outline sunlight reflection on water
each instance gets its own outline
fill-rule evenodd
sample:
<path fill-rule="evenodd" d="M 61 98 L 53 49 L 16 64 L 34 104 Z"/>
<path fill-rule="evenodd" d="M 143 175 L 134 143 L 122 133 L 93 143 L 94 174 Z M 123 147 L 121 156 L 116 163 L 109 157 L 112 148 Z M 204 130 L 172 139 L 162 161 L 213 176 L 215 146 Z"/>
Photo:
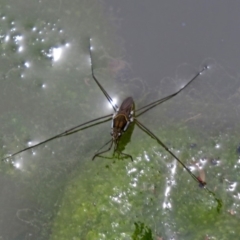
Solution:
<path fill-rule="evenodd" d="M 170 203 L 168 199 L 170 198 L 171 190 L 173 185 L 175 185 L 175 177 L 177 165 L 177 161 L 176 160 L 172 160 L 174 161 L 170 164 L 168 164 L 171 174 L 170 172 L 169 181 L 167 178 L 166 181 L 164 194 L 165 198 L 164 196 L 164 201 L 162 205 L 163 209 L 170 209 L 172 208 L 172 204 Z"/>

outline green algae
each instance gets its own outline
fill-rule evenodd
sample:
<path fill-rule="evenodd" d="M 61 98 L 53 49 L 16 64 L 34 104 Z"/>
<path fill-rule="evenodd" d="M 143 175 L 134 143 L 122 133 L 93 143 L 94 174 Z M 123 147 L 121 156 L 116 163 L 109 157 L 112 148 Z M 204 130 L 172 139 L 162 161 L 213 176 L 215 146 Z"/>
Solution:
<path fill-rule="evenodd" d="M 173 160 L 147 136 L 138 138 L 142 133 L 138 132 L 132 142 L 126 148 L 125 152 L 132 154 L 134 161 L 132 162 L 127 159 L 116 159 L 112 160 L 101 158 L 93 162 L 87 161 L 78 169 L 74 173 L 66 186 L 61 204 L 53 224 L 51 239 L 64 239 L 68 238 L 75 239 L 130 239 L 136 229 L 135 223 L 139 221 L 150 228 L 154 237 L 161 236 L 167 237 L 166 226 L 181 239 L 201 239 L 209 234 L 217 239 L 221 236 L 227 236 L 232 237 L 236 236 L 236 232 L 238 220 L 236 216 L 228 213 L 234 196 L 226 192 L 222 179 L 218 174 L 222 167 L 230 169 L 237 157 L 236 148 L 232 147 L 236 144 L 236 138 L 231 135 L 204 140 L 205 144 L 201 146 L 203 142 L 196 134 L 185 128 L 178 127 L 171 130 L 161 129 L 161 138 L 164 142 L 168 141 L 175 151 L 180 151 L 180 158 L 188 165 L 194 165 L 200 159 L 207 158 L 206 172 L 207 178 L 207 187 L 214 192 L 223 203 L 221 211 L 217 211 L 218 203 L 212 195 L 200 188 L 180 166 L 177 167 L 177 173 L 174 178 L 176 182 L 172 187 L 171 192 L 167 198 L 167 202 L 170 202 L 172 207 L 166 208 L 162 207 L 166 199 L 164 195 L 166 184 L 166 179 L 170 179 L 171 175 L 167 166 Z M 216 156 L 222 165 L 211 165 L 212 158 Z M 192 149 L 190 139 L 195 139 L 196 146 Z M 219 143 L 222 145 L 218 150 L 215 145 Z M 168 139 L 173 134 L 178 137 Z M 231 226 L 225 223 L 231 221 Z M 227 234 L 226 229 L 232 229 Z M 236 177 L 235 170 L 232 176 Z M 194 161 L 189 157 L 194 157 Z"/>

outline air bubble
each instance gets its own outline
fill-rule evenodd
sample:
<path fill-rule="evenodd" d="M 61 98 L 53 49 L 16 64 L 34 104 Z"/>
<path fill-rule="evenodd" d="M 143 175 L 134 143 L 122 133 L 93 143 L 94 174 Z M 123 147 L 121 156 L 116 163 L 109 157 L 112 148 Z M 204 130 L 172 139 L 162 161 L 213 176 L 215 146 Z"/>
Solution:
<path fill-rule="evenodd" d="M 15 43 L 16 42 L 21 41 L 23 38 L 23 36 L 21 35 L 18 35 L 14 36 Z"/>
<path fill-rule="evenodd" d="M 29 62 L 25 62 L 24 65 L 27 69 L 28 68 L 30 67 L 30 63 Z"/>
<path fill-rule="evenodd" d="M 16 168 L 20 168 L 21 167 L 20 163 L 14 163 L 14 165 Z"/>
<path fill-rule="evenodd" d="M 10 38 L 10 36 L 8 35 L 5 36 L 5 41 L 8 42 Z"/>
<path fill-rule="evenodd" d="M 220 148 L 220 144 L 216 144 L 215 147 L 215 148 L 219 149 Z"/>
<path fill-rule="evenodd" d="M 21 45 L 18 49 L 18 52 L 22 52 L 23 51 L 23 47 Z"/>

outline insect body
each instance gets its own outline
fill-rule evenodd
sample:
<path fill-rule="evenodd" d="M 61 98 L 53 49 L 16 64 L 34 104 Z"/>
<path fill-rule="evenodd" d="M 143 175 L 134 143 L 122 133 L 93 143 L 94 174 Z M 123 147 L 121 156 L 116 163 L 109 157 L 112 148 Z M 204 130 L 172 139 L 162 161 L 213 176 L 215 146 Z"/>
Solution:
<path fill-rule="evenodd" d="M 153 108 L 174 97 L 182 91 L 207 69 L 209 67 L 205 67 L 200 71 L 184 86 L 174 93 L 161 99 L 155 101 L 140 108 L 135 111 L 135 107 L 134 102 L 132 97 L 127 97 L 121 104 L 120 108 L 115 104 L 110 96 L 97 79 L 94 73 L 93 65 L 92 60 L 92 48 L 90 43 L 89 48 L 91 68 L 92 77 L 111 105 L 115 113 L 112 116 L 111 114 L 94 119 L 71 128 L 63 132 L 45 140 L 37 144 L 23 149 L 19 151 L 9 155 L 1 160 L 8 159 L 20 153 L 28 150 L 38 146 L 44 144 L 57 138 L 64 137 L 91 127 L 112 120 L 112 128 L 111 133 L 112 137 L 100 150 L 108 144 L 111 143 L 108 149 L 103 151 L 99 151 L 93 156 L 92 160 L 98 157 L 103 157 L 102 154 L 111 150 L 114 143 L 114 153 L 117 152 L 120 156 L 120 154 L 130 158 L 132 160 L 133 160 L 131 155 L 122 152 L 118 150 L 118 144 L 121 137 L 124 132 L 128 130 L 130 124 L 134 123 L 142 130 L 155 140 L 173 157 L 182 165 L 195 181 L 197 181 L 201 186 L 205 186 L 206 184 L 204 181 L 195 176 L 187 166 L 171 151 L 169 149 L 154 133 L 140 122 L 137 118 L 146 112 Z"/>
<path fill-rule="evenodd" d="M 134 104 L 132 97 L 127 97 L 122 103 L 119 109 L 113 116 L 112 125 L 112 130 L 111 134 L 113 138 L 114 141 L 117 141 L 120 137 L 122 134 L 122 133 L 126 131 L 130 123 L 133 122 Z"/>
<path fill-rule="evenodd" d="M 112 139 L 109 141 L 111 142 L 110 146 L 107 150 L 100 152 L 96 153 L 92 159 L 93 161 L 97 156 L 101 156 L 101 154 L 106 152 L 108 151 L 112 148 L 113 142 L 115 146 L 114 148 L 114 152 L 118 152 L 119 154 L 124 155 L 128 157 L 133 161 L 132 156 L 128 154 L 118 151 L 117 146 L 118 148 L 118 143 L 122 135 L 128 128 L 130 123 L 134 121 L 134 102 L 132 98 L 133 97 L 127 97 L 122 103 L 119 109 L 117 108 L 116 107 L 116 112 L 113 114 L 111 128 L 111 133 Z M 109 143 L 108 141 L 107 144 Z"/>

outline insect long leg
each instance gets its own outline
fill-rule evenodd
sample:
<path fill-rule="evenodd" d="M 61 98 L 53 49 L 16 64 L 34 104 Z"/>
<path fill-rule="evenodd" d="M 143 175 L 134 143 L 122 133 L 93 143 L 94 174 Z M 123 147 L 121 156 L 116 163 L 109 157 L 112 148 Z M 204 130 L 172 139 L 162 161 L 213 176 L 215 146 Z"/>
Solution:
<path fill-rule="evenodd" d="M 215 200 L 217 203 L 217 212 L 220 212 L 221 209 L 223 204 L 221 199 L 216 196 L 216 194 L 205 186 L 206 184 L 207 183 L 198 178 L 191 172 L 189 168 L 187 168 L 185 164 L 173 153 L 172 153 L 164 143 L 151 131 L 136 119 L 135 120 L 136 124 L 138 125 L 140 129 L 141 129 L 145 132 L 151 137 L 157 141 L 162 147 L 178 161 L 191 176 L 194 180 L 198 182 L 200 186 L 204 187 L 204 190 L 213 196 Z"/>
<path fill-rule="evenodd" d="M 94 74 L 93 63 L 92 58 L 92 54 L 91 50 L 92 50 L 91 44 L 91 40 L 90 38 L 89 44 L 89 48 L 91 68 L 92 76 L 95 81 L 107 99 L 109 103 L 110 103 L 113 108 L 115 112 L 117 111 L 118 107 L 114 102 L 113 100 L 107 92 L 102 86 L 99 82 Z"/>
<path fill-rule="evenodd" d="M 111 114 L 91 120 L 76 126 L 69 129 L 63 132 L 45 140 L 39 143 L 28 147 L 18 151 L 0 160 L 2 160 L 3 161 L 9 158 L 19 154 L 25 151 L 32 149 L 36 147 L 44 144 L 53 140 L 57 138 L 63 137 L 74 133 L 85 129 L 108 121 L 112 119 L 112 114 Z M 96 123 L 96 121 L 99 121 L 100 119 L 101 121 Z M 90 124 L 91 123 L 93 124 Z M 88 125 L 89 124 L 91 125 Z"/>
<path fill-rule="evenodd" d="M 148 111 L 158 105 L 176 96 L 177 95 L 186 88 L 200 75 L 209 67 L 205 66 L 202 70 L 195 75 L 186 85 L 181 88 L 176 92 L 168 96 L 161 99 L 155 101 L 140 108 L 135 111 L 136 113 L 136 117 L 137 117 Z M 141 111 L 138 113 L 136 112 Z"/>
<path fill-rule="evenodd" d="M 113 117 L 106 119 L 96 123 L 94 123 L 90 125 L 83 127 L 79 128 L 78 126 L 78 128 L 74 128 L 75 130 L 72 129 L 71 131 L 68 131 L 59 137 L 64 137 L 75 133 L 86 129 L 100 124 L 106 122 L 110 121 L 112 118 Z"/>
<path fill-rule="evenodd" d="M 93 157 L 92 160 L 93 160 L 97 157 L 103 157 L 100 155 L 111 150 L 113 143 L 113 139 L 111 139 L 111 140 L 104 144 Z M 109 148 L 106 150 L 99 152 L 102 148 L 106 146 L 109 142 L 111 142 Z"/>
<path fill-rule="evenodd" d="M 194 180 L 198 182 L 201 186 L 205 186 L 206 184 L 206 183 L 198 179 L 184 163 L 171 151 L 169 149 L 156 135 L 141 123 L 136 119 L 135 120 L 136 124 L 138 125 L 140 129 L 141 129 L 145 132 L 151 137 L 157 141 L 164 149 L 178 161 L 191 176 Z"/>

